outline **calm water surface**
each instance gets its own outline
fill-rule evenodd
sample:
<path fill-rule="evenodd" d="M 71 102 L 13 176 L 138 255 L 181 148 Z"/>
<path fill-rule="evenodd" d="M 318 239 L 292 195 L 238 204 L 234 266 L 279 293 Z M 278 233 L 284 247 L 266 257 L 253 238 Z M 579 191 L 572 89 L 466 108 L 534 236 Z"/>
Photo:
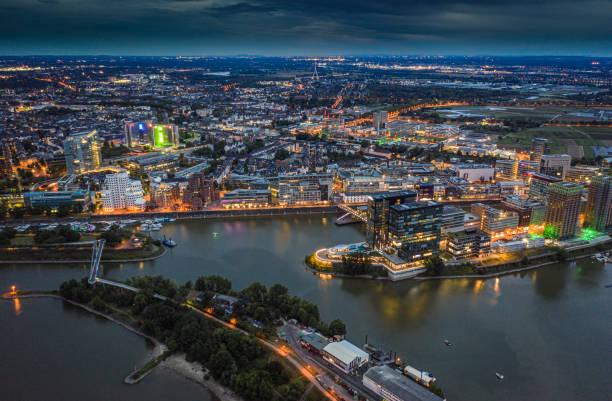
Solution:
<path fill-rule="evenodd" d="M 181 282 L 209 274 L 220 274 L 231 279 L 236 290 L 256 281 L 269 285 L 279 282 L 288 287 L 292 293 L 317 303 L 325 321 L 339 317 L 346 323 L 351 341 L 361 346 L 367 334 L 370 342 L 397 353 L 413 366 L 430 371 L 437 377 L 449 400 L 612 400 L 612 290 L 603 287 L 612 282 L 612 266 L 585 260 L 575 263 L 554 265 L 532 272 L 498 279 L 385 282 L 353 279 L 320 279 L 302 268 L 304 256 L 321 247 L 364 240 L 361 226 L 334 227 L 333 217 L 312 216 L 246 220 L 225 222 L 196 220 L 169 224 L 157 235 L 172 237 L 179 245 L 157 261 L 119 265 L 104 264 L 104 276 L 120 279 L 136 275 L 163 275 Z M 12 338 L 1 345 L 3 353 L 11 360 L 21 358 L 20 369 L 2 366 L 0 373 L 21 400 L 37 399 L 36 394 L 20 389 L 26 378 L 69 400 L 77 400 L 93 381 L 113 399 L 151 399 L 150 394 L 163 398 L 162 387 L 186 400 L 197 394 L 203 398 L 209 395 L 193 384 L 163 371 L 155 373 L 136 386 L 129 387 L 122 384 L 122 379 L 135 362 L 146 359 L 147 349 L 144 341 L 119 327 L 92 317 L 76 315 L 74 311 L 58 302 L 46 300 L 23 300 L 22 314 L 16 316 L 13 304 L 0 304 L 0 325 L 10 327 Z M 21 288 L 42 289 L 55 288 L 65 279 L 85 277 L 87 267 L 50 265 L 10 266 L 0 266 L 0 283 L 16 284 Z M 74 355 L 65 363 L 57 346 L 70 342 Z M 76 384 L 77 388 L 66 389 L 63 378 L 84 377 Z M 96 352 L 101 343 L 109 344 L 115 351 Z M 36 365 L 53 365 L 42 375 Z M 498 382 L 494 372 L 504 373 L 505 380 Z M 33 347 L 28 344 L 44 341 L 46 346 Z M 445 347 L 443 339 L 449 339 L 455 346 Z"/>

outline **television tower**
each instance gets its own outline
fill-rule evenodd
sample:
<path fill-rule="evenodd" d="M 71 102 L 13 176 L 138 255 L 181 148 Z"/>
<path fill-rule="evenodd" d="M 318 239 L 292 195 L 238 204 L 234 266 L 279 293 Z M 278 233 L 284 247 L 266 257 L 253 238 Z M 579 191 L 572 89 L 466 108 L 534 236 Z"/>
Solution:
<path fill-rule="evenodd" d="M 315 59 L 314 66 L 314 71 L 311 79 L 314 81 L 315 80 L 319 81 L 319 78 L 317 70 L 317 63 Z"/>

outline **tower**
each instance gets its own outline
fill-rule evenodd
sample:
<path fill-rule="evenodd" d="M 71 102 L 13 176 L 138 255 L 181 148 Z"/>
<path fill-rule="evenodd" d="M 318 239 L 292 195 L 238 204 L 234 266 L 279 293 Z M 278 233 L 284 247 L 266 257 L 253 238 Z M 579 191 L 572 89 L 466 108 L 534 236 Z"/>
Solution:
<path fill-rule="evenodd" d="M 584 217 L 584 225 L 598 231 L 606 231 L 612 228 L 612 176 L 594 176 L 591 181 L 587 198 Z"/>

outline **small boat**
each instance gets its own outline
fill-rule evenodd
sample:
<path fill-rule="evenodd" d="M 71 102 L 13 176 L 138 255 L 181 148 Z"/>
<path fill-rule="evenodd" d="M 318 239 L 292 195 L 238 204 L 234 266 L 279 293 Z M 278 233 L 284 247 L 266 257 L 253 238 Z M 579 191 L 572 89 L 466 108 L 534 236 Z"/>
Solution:
<path fill-rule="evenodd" d="M 445 338 L 444 343 L 445 345 L 450 347 L 451 345 L 452 347 L 452 343 L 451 343 L 447 340 Z"/>
<path fill-rule="evenodd" d="M 608 284 L 603 287 L 607 288 L 612 288 L 612 284 Z"/>
<path fill-rule="evenodd" d="M 496 376 L 499 380 L 503 380 L 504 379 L 504 375 L 500 373 L 497 373 L 495 374 Z"/>
<path fill-rule="evenodd" d="M 157 231 L 161 230 L 162 226 L 162 225 L 158 223 L 154 223 L 150 225 L 150 229 L 153 231 Z"/>
<path fill-rule="evenodd" d="M 166 239 L 165 235 L 164 238 L 162 242 L 162 244 L 166 246 L 167 247 L 172 248 L 176 246 L 177 245 L 175 241 L 174 241 L 170 238 L 171 239 Z"/>

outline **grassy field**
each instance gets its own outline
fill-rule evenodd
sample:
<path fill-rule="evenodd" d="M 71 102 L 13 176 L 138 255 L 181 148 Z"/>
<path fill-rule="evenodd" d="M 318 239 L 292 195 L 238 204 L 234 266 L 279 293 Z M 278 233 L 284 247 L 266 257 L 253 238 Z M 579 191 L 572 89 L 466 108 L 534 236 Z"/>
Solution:
<path fill-rule="evenodd" d="M 513 147 L 519 149 L 526 150 L 530 148 L 532 140 L 537 137 L 548 139 L 549 153 L 568 153 L 568 147 L 574 145 L 583 147 L 584 157 L 589 158 L 593 158 L 592 146 L 602 146 L 603 144 L 599 138 L 591 136 L 591 131 L 583 129 L 588 127 L 583 127 L 545 126 L 543 127 L 533 128 L 514 133 L 509 134 L 499 138 L 498 143 L 500 146 Z"/>

